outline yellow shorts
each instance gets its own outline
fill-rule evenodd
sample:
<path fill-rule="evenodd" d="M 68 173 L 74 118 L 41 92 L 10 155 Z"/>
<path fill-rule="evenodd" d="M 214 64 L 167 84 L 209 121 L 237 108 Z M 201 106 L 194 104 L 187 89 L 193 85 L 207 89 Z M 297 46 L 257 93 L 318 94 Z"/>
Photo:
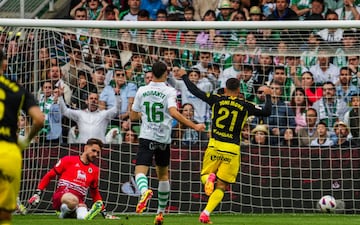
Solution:
<path fill-rule="evenodd" d="M 20 185 L 21 174 L 22 162 L 22 157 L 21 152 L 17 144 L 0 141 L 0 209 L 10 211 L 14 211 L 16 208 L 16 199 L 19 193 Z"/>
<path fill-rule="evenodd" d="M 225 150 L 225 149 L 221 142 L 215 143 L 210 140 L 208 147 L 205 152 L 203 160 L 201 175 L 205 174 L 214 173 L 216 174 L 218 178 L 226 182 L 230 183 L 234 183 L 238 174 L 239 169 L 240 165 L 240 147 L 236 150 L 236 146 L 232 146 L 233 148 L 229 151 Z"/>

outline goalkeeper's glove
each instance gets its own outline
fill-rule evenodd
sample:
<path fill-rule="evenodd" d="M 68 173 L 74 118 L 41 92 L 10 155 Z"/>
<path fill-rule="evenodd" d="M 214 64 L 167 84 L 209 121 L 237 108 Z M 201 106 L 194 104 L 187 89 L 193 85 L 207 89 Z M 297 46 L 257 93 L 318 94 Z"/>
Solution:
<path fill-rule="evenodd" d="M 40 198 L 42 191 L 40 189 L 36 189 L 35 193 L 28 201 L 29 204 L 35 206 L 40 202 Z"/>
<path fill-rule="evenodd" d="M 23 150 L 27 148 L 29 146 L 30 142 L 27 137 L 19 136 L 17 141 L 18 145 L 19 146 L 21 150 Z"/>

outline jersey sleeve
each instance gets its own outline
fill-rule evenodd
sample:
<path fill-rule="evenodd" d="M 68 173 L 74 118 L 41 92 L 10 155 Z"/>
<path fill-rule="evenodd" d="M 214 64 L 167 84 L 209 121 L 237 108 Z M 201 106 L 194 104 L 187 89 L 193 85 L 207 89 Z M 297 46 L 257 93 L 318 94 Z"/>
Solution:
<path fill-rule="evenodd" d="M 264 107 L 259 106 L 249 102 L 246 102 L 249 114 L 249 115 L 262 116 L 270 116 L 271 114 L 272 106 L 271 97 L 270 95 L 266 95 L 266 99 Z"/>
<path fill-rule="evenodd" d="M 23 89 L 24 91 L 25 99 L 22 109 L 24 112 L 28 112 L 31 107 L 36 106 L 37 106 L 36 100 L 35 99 L 33 95 L 25 89 Z"/>
<path fill-rule="evenodd" d="M 212 98 L 215 97 L 215 96 L 209 93 L 204 92 L 201 90 L 193 83 L 189 80 L 188 75 L 184 75 L 183 78 L 183 80 L 188 89 L 193 95 L 202 100 L 210 105 L 211 105 L 216 101 Z"/>
<path fill-rule="evenodd" d="M 175 107 L 177 107 L 177 103 L 176 99 L 177 97 L 176 90 L 172 88 L 171 87 L 171 92 L 170 90 L 169 96 L 167 100 L 168 108 Z"/>
<path fill-rule="evenodd" d="M 140 100 L 142 91 L 142 87 L 140 87 L 137 92 L 135 96 L 134 101 L 132 106 L 132 110 L 136 112 L 141 112 Z"/>

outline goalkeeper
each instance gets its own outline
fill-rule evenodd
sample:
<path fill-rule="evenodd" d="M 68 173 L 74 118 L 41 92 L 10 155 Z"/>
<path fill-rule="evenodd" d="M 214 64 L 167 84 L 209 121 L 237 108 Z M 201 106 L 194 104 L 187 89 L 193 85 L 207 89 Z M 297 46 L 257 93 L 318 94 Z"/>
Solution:
<path fill-rule="evenodd" d="M 225 94 L 223 95 L 206 93 L 197 88 L 190 80 L 185 71 L 180 72 L 187 87 L 192 94 L 209 104 L 212 110 L 212 120 L 211 137 L 204 155 L 201 173 L 201 180 L 205 187 L 205 194 L 209 196 L 208 202 L 205 208 L 200 215 L 199 219 L 200 223 L 211 224 L 210 218 L 210 214 L 219 204 L 222 201 L 225 191 L 230 184 L 235 182 L 240 166 L 240 156 L 241 130 L 249 115 L 262 116 L 270 116 L 272 107 L 271 98 L 271 91 L 268 87 L 263 91 L 266 95 L 266 100 L 264 108 L 258 107 L 247 101 L 239 98 L 240 92 L 240 83 L 238 79 L 234 78 L 230 78 L 226 81 Z"/>
<path fill-rule="evenodd" d="M 79 156 L 66 156 L 60 159 L 57 163 L 41 180 L 34 195 L 27 202 L 32 205 L 37 205 L 40 201 L 40 197 L 42 192 L 47 186 L 51 180 L 58 176 L 57 188 L 53 196 L 53 208 L 58 211 L 60 211 L 59 218 L 73 218 L 89 220 L 93 219 L 98 214 L 102 211 L 105 218 L 105 211 L 101 195 L 98 188 L 99 180 L 99 168 L 92 162 L 97 158 L 98 158 L 103 145 L 102 141 L 91 137 L 85 144 L 83 153 Z M 84 201 L 88 190 L 90 188 L 90 194 L 94 203 L 89 212 Z"/>

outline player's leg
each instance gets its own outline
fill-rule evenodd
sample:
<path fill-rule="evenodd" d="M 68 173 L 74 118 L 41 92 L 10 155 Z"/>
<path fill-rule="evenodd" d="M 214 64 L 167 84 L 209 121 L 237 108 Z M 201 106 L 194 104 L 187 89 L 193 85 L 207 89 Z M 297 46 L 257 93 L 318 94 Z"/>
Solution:
<path fill-rule="evenodd" d="M 210 219 L 210 215 L 213 211 L 220 203 L 224 197 L 224 193 L 230 183 L 235 183 L 240 164 L 240 158 L 239 154 L 226 153 L 216 154 L 218 161 L 222 161 L 221 162 L 218 167 L 216 185 L 208 200 L 208 202 L 205 208 L 202 212 L 199 218 L 199 221 L 206 224 L 210 224 L 211 223 Z"/>
<path fill-rule="evenodd" d="M 84 204 L 79 204 L 79 205 L 76 210 L 76 218 L 79 219 L 83 220 L 87 216 L 88 212 L 87 206 Z"/>
<path fill-rule="evenodd" d="M 60 213 L 59 218 L 66 218 L 68 217 L 75 212 L 79 204 L 79 200 L 77 196 L 71 193 L 67 192 L 62 194 L 61 199 Z"/>
<path fill-rule="evenodd" d="M 135 181 L 140 191 L 141 195 L 141 197 L 137 205 L 136 210 L 137 213 L 142 213 L 146 208 L 146 206 L 148 202 L 151 198 L 153 194 L 152 190 L 150 188 L 149 190 L 147 174 L 150 166 L 151 164 L 152 166 L 153 154 L 153 150 L 149 149 L 150 141 L 145 139 L 140 139 L 139 142 L 139 146 L 136 159 L 135 174 Z"/>
<path fill-rule="evenodd" d="M 16 199 L 19 193 L 20 187 L 21 170 L 22 160 L 19 147 L 15 144 L 9 144 L 3 142 L 0 146 L 0 174 L 1 172 L 0 181 L 0 225 L 11 225 L 12 213 L 16 208 Z"/>
<path fill-rule="evenodd" d="M 206 195 L 210 196 L 214 190 L 215 185 L 216 177 L 215 173 L 217 172 L 219 164 L 221 161 L 216 158 L 214 159 L 213 155 L 217 155 L 216 149 L 213 147 L 208 147 L 205 152 L 203 159 L 201 174 L 201 181 L 203 185 L 204 183 L 204 190 Z"/>
<path fill-rule="evenodd" d="M 169 172 L 170 154 L 170 145 L 168 144 L 155 143 L 156 148 L 155 149 L 155 155 L 156 171 L 159 182 L 158 185 L 158 205 L 157 214 L 155 218 L 154 223 L 156 225 L 162 225 L 164 220 L 163 215 L 165 211 L 166 207 L 168 203 L 170 192 Z"/>

